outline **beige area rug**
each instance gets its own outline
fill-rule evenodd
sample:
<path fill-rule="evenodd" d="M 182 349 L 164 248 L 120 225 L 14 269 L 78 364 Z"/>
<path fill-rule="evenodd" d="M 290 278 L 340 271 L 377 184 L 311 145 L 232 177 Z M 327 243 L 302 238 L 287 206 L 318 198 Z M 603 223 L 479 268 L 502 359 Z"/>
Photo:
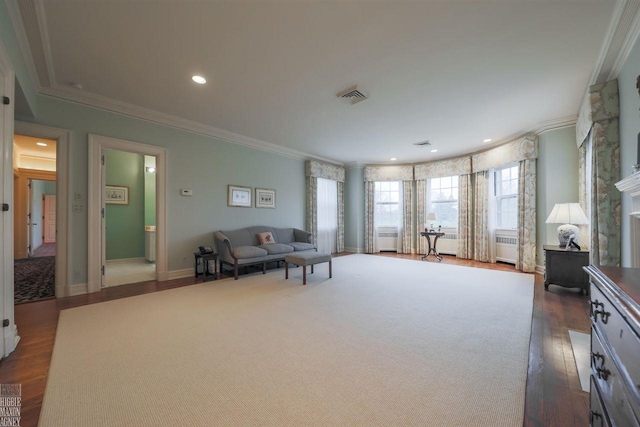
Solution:
<path fill-rule="evenodd" d="M 284 270 L 207 283 L 61 311 L 40 421 L 40 426 L 505 426 L 522 426 L 533 295 L 533 275 L 520 274 L 366 255 L 353 255 L 333 259 L 333 279 L 328 279 L 328 264 L 318 265 L 303 287 L 301 268 L 290 269 L 290 280 L 284 280 Z"/>

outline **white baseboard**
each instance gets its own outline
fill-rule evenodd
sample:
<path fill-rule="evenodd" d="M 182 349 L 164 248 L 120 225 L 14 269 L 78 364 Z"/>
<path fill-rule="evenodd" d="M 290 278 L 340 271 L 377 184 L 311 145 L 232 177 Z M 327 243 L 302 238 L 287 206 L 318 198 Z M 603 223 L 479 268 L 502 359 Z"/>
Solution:
<path fill-rule="evenodd" d="M 20 336 L 18 336 L 17 332 L 17 328 L 15 323 L 4 329 L 4 348 L 5 352 L 3 357 L 9 356 L 10 353 L 14 351 L 17 345 L 20 340 Z"/>
<path fill-rule="evenodd" d="M 170 271 L 166 274 L 167 278 L 163 280 L 170 280 L 182 278 L 190 277 L 194 276 L 194 272 L 193 268 L 188 268 L 186 269 L 176 270 Z"/>
<path fill-rule="evenodd" d="M 73 296 L 80 295 L 88 293 L 88 286 L 85 282 L 80 284 L 76 284 L 70 285 L 68 287 L 68 294 L 65 296 Z"/>
<path fill-rule="evenodd" d="M 545 274 L 545 266 L 540 265 L 536 265 L 535 272 L 540 274 L 543 275 Z"/>
<path fill-rule="evenodd" d="M 344 253 L 345 252 L 360 254 L 365 253 L 363 248 L 345 247 L 344 249 Z"/>
<path fill-rule="evenodd" d="M 135 258 L 128 258 L 120 259 L 106 260 L 106 264 L 117 264 L 134 263 L 138 263 L 141 261 L 146 261 L 146 257 L 137 257 Z"/>

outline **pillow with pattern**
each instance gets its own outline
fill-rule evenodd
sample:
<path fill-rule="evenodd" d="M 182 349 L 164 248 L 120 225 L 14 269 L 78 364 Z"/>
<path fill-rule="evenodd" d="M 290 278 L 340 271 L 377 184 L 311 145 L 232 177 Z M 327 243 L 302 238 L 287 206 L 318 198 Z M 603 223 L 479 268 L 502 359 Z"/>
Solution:
<path fill-rule="evenodd" d="M 271 232 L 265 232 L 261 233 L 258 233 L 257 235 L 261 245 L 275 244 L 276 243 L 274 238 Z"/>

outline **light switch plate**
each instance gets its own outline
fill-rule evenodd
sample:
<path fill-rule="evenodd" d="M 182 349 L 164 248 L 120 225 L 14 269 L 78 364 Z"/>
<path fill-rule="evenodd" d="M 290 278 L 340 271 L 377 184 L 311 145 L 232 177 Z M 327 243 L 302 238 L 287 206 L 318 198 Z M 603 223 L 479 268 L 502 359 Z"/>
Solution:
<path fill-rule="evenodd" d="M 193 194 L 191 189 L 181 189 L 181 195 L 184 196 L 192 196 Z"/>

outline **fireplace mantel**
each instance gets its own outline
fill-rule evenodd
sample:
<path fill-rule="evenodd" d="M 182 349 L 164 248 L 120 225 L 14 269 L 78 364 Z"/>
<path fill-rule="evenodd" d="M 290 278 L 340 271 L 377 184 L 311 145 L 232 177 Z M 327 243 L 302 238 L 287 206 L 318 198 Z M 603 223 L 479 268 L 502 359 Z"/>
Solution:
<path fill-rule="evenodd" d="M 631 268 L 640 268 L 640 172 L 635 172 L 635 173 L 615 184 L 618 189 L 622 192 L 630 195 L 632 200 L 632 206 L 630 214 L 631 254 Z"/>

